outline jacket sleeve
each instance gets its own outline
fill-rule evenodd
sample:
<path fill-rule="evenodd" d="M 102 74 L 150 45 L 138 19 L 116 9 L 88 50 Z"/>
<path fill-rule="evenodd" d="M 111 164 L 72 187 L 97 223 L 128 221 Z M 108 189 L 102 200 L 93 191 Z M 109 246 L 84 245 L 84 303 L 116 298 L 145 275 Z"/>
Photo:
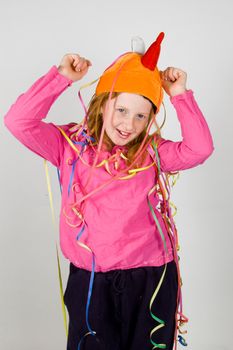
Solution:
<path fill-rule="evenodd" d="M 32 151 L 50 162 L 57 167 L 60 167 L 61 159 L 63 152 L 63 137 L 60 132 L 53 123 L 47 123 L 43 121 L 52 105 L 58 97 L 67 87 L 71 85 L 73 81 L 60 74 L 57 67 L 54 64 L 45 75 L 36 80 L 32 86 L 24 93 L 19 96 L 4 117 L 4 124 L 15 137 L 25 146 Z"/>
<path fill-rule="evenodd" d="M 212 153 L 214 149 L 212 137 L 206 121 L 194 97 L 192 90 L 187 90 L 183 93 L 169 98 L 176 110 L 177 116 L 181 126 L 182 140 L 177 142 L 160 138 L 158 146 L 158 154 L 159 152 L 161 170 L 165 172 L 168 171 L 176 171 L 183 170 L 194 167 L 204 162 Z"/>

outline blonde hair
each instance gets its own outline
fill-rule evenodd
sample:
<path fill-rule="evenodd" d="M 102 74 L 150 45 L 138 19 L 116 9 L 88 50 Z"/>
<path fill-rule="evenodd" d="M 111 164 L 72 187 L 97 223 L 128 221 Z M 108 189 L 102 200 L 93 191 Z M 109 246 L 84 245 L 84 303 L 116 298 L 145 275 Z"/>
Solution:
<path fill-rule="evenodd" d="M 93 138 L 97 141 L 92 144 L 95 145 L 99 143 L 99 141 L 103 123 L 101 109 L 107 101 L 111 92 L 105 92 L 97 96 L 94 94 L 91 99 L 88 105 L 88 109 L 87 114 L 88 115 L 87 124 L 90 136 L 95 137 Z M 139 148 L 146 134 L 146 130 L 148 125 L 152 118 L 156 110 L 156 106 L 149 100 L 151 102 L 152 106 L 149 117 L 148 122 L 145 128 L 140 135 L 131 141 L 126 145 L 128 149 L 126 154 L 123 154 L 128 158 L 127 165 L 131 165 L 134 159 L 135 154 Z M 111 151 L 114 145 L 115 145 L 109 137 L 105 130 L 103 138 L 103 142 L 108 151 Z M 140 167 L 144 162 L 147 155 L 147 151 L 145 150 L 136 165 L 136 166 Z M 154 135 L 156 134 L 160 136 L 160 130 L 157 128 L 156 132 L 151 135 L 147 135 L 146 142 L 153 139 Z M 112 99 L 118 96 L 121 92 L 113 92 L 111 97 Z"/>

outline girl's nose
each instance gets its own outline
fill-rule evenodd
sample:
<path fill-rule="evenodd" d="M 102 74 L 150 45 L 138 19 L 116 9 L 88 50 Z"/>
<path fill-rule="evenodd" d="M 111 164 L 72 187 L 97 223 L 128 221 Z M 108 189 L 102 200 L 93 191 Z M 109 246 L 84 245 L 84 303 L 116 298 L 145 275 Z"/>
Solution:
<path fill-rule="evenodd" d="M 134 123 L 133 118 L 127 118 L 127 120 L 125 122 L 125 131 L 128 132 L 133 132 L 134 130 Z"/>

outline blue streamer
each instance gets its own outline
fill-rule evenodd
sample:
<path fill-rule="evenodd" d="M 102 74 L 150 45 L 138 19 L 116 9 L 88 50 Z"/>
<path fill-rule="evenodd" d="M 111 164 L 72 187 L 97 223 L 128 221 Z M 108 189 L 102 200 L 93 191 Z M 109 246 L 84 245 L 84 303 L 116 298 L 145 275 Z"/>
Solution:
<path fill-rule="evenodd" d="M 76 164 L 79 158 L 78 158 L 73 162 L 72 167 L 72 172 L 71 172 L 69 184 L 68 189 L 68 197 L 70 194 L 70 190 L 72 185 L 74 174 Z"/>
<path fill-rule="evenodd" d="M 85 227 L 85 223 L 79 232 L 76 238 L 78 241 L 84 231 Z"/>
<path fill-rule="evenodd" d="M 92 136 L 88 136 L 84 131 L 84 129 L 81 133 L 81 135 L 82 135 L 87 139 L 89 139 L 94 142 L 96 141 Z"/>
<path fill-rule="evenodd" d="M 60 191 L 62 194 L 62 187 L 60 177 L 60 172 L 59 168 L 57 168 L 58 181 L 59 181 Z"/>
<path fill-rule="evenodd" d="M 93 336 L 95 332 L 91 329 L 88 318 L 89 309 L 91 297 L 92 293 L 94 277 L 95 267 L 95 260 L 93 252 L 92 255 L 92 270 L 90 280 L 88 294 L 88 298 L 86 308 L 86 321 L 88 329 L 92 334 Z"/>
<path fill-rule="evenodd" d="M 89 310 L 91 298 L 93 287 L 94 278 L 95 268 L 95 258 L 93 252 L 92 253 L 92 268 L 89 285 L 87 301 L 86 306 L 86 322 L 88 330 L 93 337 L 96 333 L 96 332 L 92 330 L 89 321 Z M 85 227 L 85 223 L 77 235 L 77 240 L 79 240 L 84 231 Z M 80 350 L 82 342 L 87 334 L 85 334 L 81 339 L 79 342 L 78 346 L 78 350 Z"/>
<path fill-rule="evenodd" d="M 178 341 L 179 341 L 181 345 L 186 346 L 188 345 L 184 338 L 180 335 L 178 335 Z"/>
<path fill-rule="evenodd" d="M 72 165 L 72 171 L 70 177 L 68 188 L 68 197 L 70 194 L 70 190 L 72 185 L 74 174 L 76 163 L 79 159 L 78 157 L 76 160 L 75 159 Z M 84 149 L 85 145 L 89 144 L 88 143 L 85 139 L 85 142 L 73 141 L 72 142 L 76 144 L 81 144 L 82 146 L 80 153 L 81 157 L 82 156 Z"/>

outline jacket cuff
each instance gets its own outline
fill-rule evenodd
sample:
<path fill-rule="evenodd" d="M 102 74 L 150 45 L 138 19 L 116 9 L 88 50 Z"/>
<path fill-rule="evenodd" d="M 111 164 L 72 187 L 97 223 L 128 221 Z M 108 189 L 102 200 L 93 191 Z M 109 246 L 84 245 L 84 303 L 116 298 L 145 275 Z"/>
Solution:
<path fill-rule="evenodd" d="M 184 92 L 185 93 L 178 94 L 174 96 L 170 97 L 171 104 L 172 103 L 174 104 L 176 101 L 188 99 L 192 96 L 193 96 L 194 93 L 192 89 L 189 89 Z"/>
<path fill-rule="evenodd" d="M 59 82 L 67 83 L 68 86 L 71 86 L 74 81 L 71 79 L 63 75 L 58 71 L 58 67 L 55 65 L 53 65 L 50 70 L 49 73 L 51 73 L 58 81 Z"/>

